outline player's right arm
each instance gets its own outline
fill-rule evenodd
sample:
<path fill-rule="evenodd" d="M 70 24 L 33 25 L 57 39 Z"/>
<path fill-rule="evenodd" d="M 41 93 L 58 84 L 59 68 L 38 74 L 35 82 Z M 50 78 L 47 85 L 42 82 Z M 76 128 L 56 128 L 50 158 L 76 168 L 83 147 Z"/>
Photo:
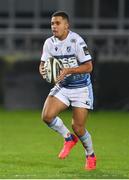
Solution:
<path fill-rule="evenodd" d="M 39 67 L 39 71 L 41 75 L 43 78 L 44 79 L 46 79 L 46 70 L 44 66 L 45 62 L 50 56 L 49 47 L 48 49 L 49 45 L 49 41 L 47 40 L 46 40 L 43 46 L 42 56 L 41 57 L 41 61 Z"/>
<path fill-rule="evenodd" d="M 43 61 L 41 61 L 39 67 L 39 72 L 40 74 L 43 78 L 44 80 L 46 77 L 46 71 L 44 65 L 45 62 Z"/>

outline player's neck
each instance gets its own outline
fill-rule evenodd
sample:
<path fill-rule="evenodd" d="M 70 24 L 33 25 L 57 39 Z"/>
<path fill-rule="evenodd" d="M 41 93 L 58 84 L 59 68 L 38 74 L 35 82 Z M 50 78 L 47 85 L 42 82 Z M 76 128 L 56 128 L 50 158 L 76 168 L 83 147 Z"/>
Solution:
<path fill-rule="evenodd" d="M 66 39 L 69 33 L 69 31 L 67 31 L 67 32 L 62 35 L 62 36 L 58 38 L 61 42 L 62 41 Z"/>

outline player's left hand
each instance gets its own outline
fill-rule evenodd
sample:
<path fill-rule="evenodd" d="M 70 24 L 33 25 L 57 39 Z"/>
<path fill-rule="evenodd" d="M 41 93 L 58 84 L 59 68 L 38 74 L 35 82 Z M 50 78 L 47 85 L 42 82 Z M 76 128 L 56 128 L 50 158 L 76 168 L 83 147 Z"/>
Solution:
<path fill-rule="evenodd" d="M 60 74 L 57 78 L 57 82 L 55 83 L 57 83 L 63 80 L 65 76 L 69 74 L 69 68 L 63 68 L 60 72 Z"/>

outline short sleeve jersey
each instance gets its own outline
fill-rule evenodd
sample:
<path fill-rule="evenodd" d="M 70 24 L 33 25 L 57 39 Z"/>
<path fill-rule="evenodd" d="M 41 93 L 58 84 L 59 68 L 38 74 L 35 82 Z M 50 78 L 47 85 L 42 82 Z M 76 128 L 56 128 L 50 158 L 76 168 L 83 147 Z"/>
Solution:
<path fill-rule="evenodd" d="M 53 57 L 54 57 L 60 60 L 65 68 L 68 68 L 77 67 L 82 64 L 88 61 L 91 61 L 91 56 L 89 53 L 87 45 L 80 35 L 77 34 L 77 33 L 70 31 L 69 32 L 69 33 L 65 39 L 61 41 L 57 38 L 53 36 L 47 39 L 44 44 L 43 47 L 43 52 L 41 57 L 41 61 L 46 61 L 48 58 Z M 60 85 L 67 88 L 77 88 L 86 86 L 90 84 L 91 82 L 89 73 L 84 73 L 82 74 L 72 74 L 65 77 L 64 80 L 59 83 L 59 85 Z"/>

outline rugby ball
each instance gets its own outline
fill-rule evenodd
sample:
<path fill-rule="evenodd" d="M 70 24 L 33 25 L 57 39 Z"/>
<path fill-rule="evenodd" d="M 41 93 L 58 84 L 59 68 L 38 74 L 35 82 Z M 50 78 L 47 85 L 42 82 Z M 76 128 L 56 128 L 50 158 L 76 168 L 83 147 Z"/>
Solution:
<path fill-rule="evenodd" d="M 64 67 L 63 66 L 60 60 L 57 59 L 53 57 L 49 58 L 48 58 L 44 65 L 44 67 L 46 71 L 46 81 L 50 83 L 54 83 L 55 84 L 57 80 L 57 78 L 60 74 L 60 70 Z"/>

